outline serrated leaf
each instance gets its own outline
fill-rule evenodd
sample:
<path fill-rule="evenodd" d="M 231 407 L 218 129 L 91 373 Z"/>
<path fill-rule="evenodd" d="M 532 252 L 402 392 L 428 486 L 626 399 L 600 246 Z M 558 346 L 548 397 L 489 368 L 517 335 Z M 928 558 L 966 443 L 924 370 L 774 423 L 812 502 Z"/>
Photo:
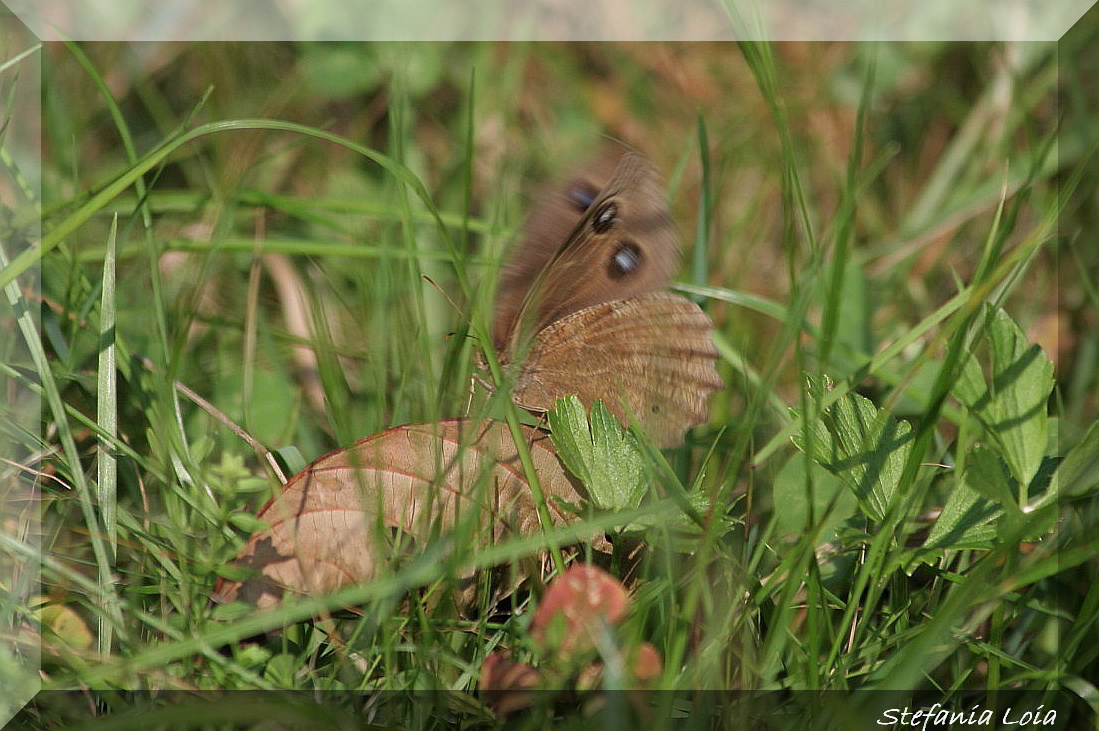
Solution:
<path fill-rule="evenodd" d="M 1000 458 L 991 451 L 979 447 L 970 451 L 967 457 L 968 468 L 943 507 L 924 544 L 927 549 L 960 549 L 983 547 L 996 537 L 997 529 L 993 521 L 1003 514 L 1003 506 L 1014 507 L 1014 500 Z"/>
<path fill-rule="evenodd" d="M 301 668 L 301 664 L 297 656 L 287 651 L 273 656 L 268 662 L 263 673 L 264 678 L 279 687 L 293 687 L 297 681 L 297 674 Z"/>
<path fill-rule="evenodd" d="M 874 520 L 881 520 L 895 493 L 912 444 L 911 426 L 906 421 L 894 419 L 888 412 L 876 408 L 868 399 L 850 392 L 834 403 L 810 427 L 813 431 L 813 459 L 840 478 L 855 494 L 863 511 Z M 794 444 L 804 452 L 807 448 L 803 434 L 794 435 Z M 819 396 L 822 385 L 811 379 L 809 388 Z"/>
<path fill-rule="evenodd" d="M 591 469 L 594 459 L 594 447 L 592 442 L 585 408 L 578 398 L 572 395 L 557 400 L 556 407 L 548 412 L 547 417 L 552 436 L 552 440 L 560 458 L 572 474 L 588 487 L 595 480 Z"/>
<path fill-rule="evenodd" d="M 716 525 L 708 525 L 704 528 L 698 525 L 687 512 L 681 512 L 671 517 L 663 515 L 639 519 L 622 528 L 622 533 L 639 533 L 650 529 L 659 527 L 662 531 L 661 539 L 669 549 L 689 553 L 697 548 L 697 536 L 706 530 L 713 538 L 719 538 L 743 523 L 742 519 L 736 517 L 727 510 L 722 510 L 713 515 Z M 696 515 L 710 516 L 713 511 L 710 497 L 700 490 L 692 490 L 683 494 L 687 508 Z"/>
<path fill-rule="evenodd" d="M 625 430 L 603 402 L 597 400 L 592 409 L 590 423 L 583 404 L 574 394 L 558 399 L 555 407 L 548 414 L 553 443 L 561 460 L 572 473 L 584 483 L 594 504 L 602 510 L 620 510 L 638 506 L 646 488 L 644 459 L 631 433 Z"/>
<path fill-rule="evenodd" d="M 273 655 L 272 651 L 257 644 L 247 643 L 234 647 L 234 660 L 239 664 L 247 668 L 254 668 L 263 666 Z M 227 621 L 244 616 L 251 609 L 246 603 L 237 603 L 233 605 L 224 605 L 217 608 L 214 613 L 215 618 Z M 231 612 L 227 611 L 220 617 L 217 610 L 223 609 L 227 610 L 233 607 L 244 609 L 244 613 L 238 613 L 235 617 L 231 616 Z"/>
<path fill-rule="evenodd" d="M 1047 443 L 1048 415 L 1047 402 L 1053 387 L 1053 365 L 1040 346 L 1030 344 L 1017 324 L 1002 310 L 997 310 L 990 319 L 986 333 L 988 349 L 990 381 L 986 382 L 982 369 L 974 356 L 968 356 L 954 391 L 955 395 L 977 418 L 1000 450 L 1014 477 L 1023 485 L 1030 485 L 1045 456 Z"/>
<path fill-rule="evenodd" d="M 1024 512 L 1013 506 L 1005 510 L 1001 519 L 996 522 L 997 537 L 1007 542 L 1035 539 L 1050 532 L 1056 524 L 1057 514 L 1057 507 L 1053 505 L 1047 505 L 1043 508 L 1028 512 Z"/>
<path fill-rule="evenodd" d="M 1057 516 L 1047 496 L 1040 500 L 1038 509 L 1026 512 L 1019 509 L 1016 495 L 1017 483 L 1006 464 L 995 451 L 978 445 L 968 452 L 966 470 L 962 481 L 952 493 L 924 544 L 925 548 L 962 549 L 986 547 L 990 541 L 1000 538 L 1009 538 L 1013 540 L 1034 538 L 1048 532 Z M 1051 467 L 1047 465 L 1038 475 L 1047 475 Z"/>

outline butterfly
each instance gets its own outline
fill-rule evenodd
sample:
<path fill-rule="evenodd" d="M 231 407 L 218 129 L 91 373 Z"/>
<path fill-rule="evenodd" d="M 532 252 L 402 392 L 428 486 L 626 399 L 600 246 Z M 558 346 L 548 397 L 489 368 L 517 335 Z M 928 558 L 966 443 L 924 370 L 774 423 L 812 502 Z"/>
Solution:
<path fill-rule="evenodd" d="M 664 289 L 680 264 L 680 237 L 666 206 L 663 180 L 651 162 L 637 152 L 617 150 L 603 157 L 559 192 L 548 194 L 532 213 L 521 245 L 502 271 L 497 292 L 493 341 L 502 362 L 514 374 L 513 398 L 518 405 L 537 414 L 553 407 L 558 397 L 575 393 L 588 408 L 601 399 L 623 424 L 635 422 L 662 448 L 681 444 L 687 429 L 707 419 L 709 396 L 724 385 L 715 368 L 718 353 L 712 341 L 713 323 L 695 302 Z"/>

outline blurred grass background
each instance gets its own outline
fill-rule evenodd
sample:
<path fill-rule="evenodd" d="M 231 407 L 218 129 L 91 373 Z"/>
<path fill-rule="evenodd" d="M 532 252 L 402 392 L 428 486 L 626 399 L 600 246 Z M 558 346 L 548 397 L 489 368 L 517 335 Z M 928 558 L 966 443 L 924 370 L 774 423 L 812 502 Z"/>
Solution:
<path fill-rule="evenodd" d="M 761 642 L 751 618 L 730 619 L 738 592 L 775 569 L 782 549 L 770 488 L 794 451 L 787 441 L 757 463 L 751 456 L 786 424 L 783 406 L 800 408 L 805 370 L 847 379 L 873 354 L 934 314 L 975 272 L 1002 198 L 1022 204 L 1010 225 L 1007 250 L 1043 239 L 1002 305 L 1057 366 L 1053 404 L 1065 452 L 1099 415 L 1099 347 L 1094 146 L 1099 24 L 1089 17 L 1058 46 L 1025 43 L 737 44 L 47 44 L 43 49 L 43 230 L 86 210 L 93 193 L 129 171 L 149 151 L 204 123 L 225 123 L 173 152 L 134 185 L 99 207 L 41 261 L 41 333 L 67 409 L 95 422 L 102 264 L 110 241 L 117 242 L 116 320 L 119 343 L 118 595 L 135 613 L 119 620 L 109 661 L 76 636 L 47 639 L 43 662 L 46 686 L 141 687 L 472 688 L 486 643 L 519 635 L 523 625 L 451 624 L 419 614 L 372 618 L 360 632 L 391 631 L 374 649 L 342 656 L 339 644 L 300 624 L 262 651 L 240 645 L 233 654 L 169 652 L 155 665 L 153 651 L 212 631 L 206 599 L 216 573 L 248 534 L 230 518 L 256 509 L 269 491 L 262 460 L 240 437 L 171 385 L 183 383 L 268 448 L 281 448 L 292 467 L 393 425 L 463 415 L 472 365 L 468 320 L 488 317 L 496 268 L 542 185 L 594 151 L 605 134 L 640 148 L 667 174 L 672 211 L 688 245 L 681 282 L 719 287 L 819 321 L 824 285 L 820 267 L 841 243 L 850 250 L 833 358 L 825 364 L 767 308 L 705 300 L 728 350 L 722 372 L 730 386 L 677 462 L 686 480 L 715 439 L 707 480 L 734 488 L 746 530 L 723 551 L 751 560 L 748 572 L 702 603 L 711 651 L 666 672 L 665 687 L 848 689 L 909 629 L 830 668 L 801 669 L 803 642 L 831 642 L 814 613 L 780 613 L 783 639 Z M 1092 567 L 1036 590 L 1039 610 L 996 626 L 1012 636 L 1012 671 L 1042 667 L 1041 684 L 1096 668 L 1094 652 L 1058 659 L 1056 634 L 1093 610 L 1094 592 L 1083 585 Z M 95 565 L 76 494 L 48 480 L 43 489 L 44 593 L 90 628 L 103 610 L 79 578 L 95 580 Z M 670 655 L 688 642 L 692 617 L 676 616 L 672 579 L 680 569 L 669 559 L 663 579 L 649 583 L 637 629 Z M 989 647 L 961 644 L 949 660 L 926 670 L 932 688 L 984 687 L 990 683 L 986 652 L 1001 652 L 994 636 Z M 96 431 L 73 420 L 81 465 L 46 457 L 42 469 L 68 483 L 94 460 Z M 332 134 L 384 155 L 414 173 L 435 208 L 358 150 L 316 135 Z M 876 401 L 911 379 L 899 368 L 852 384 Z M 898 416 L 916 417 L 923 405 L 916 397 L 895 402 Z M 57 431 L 49 425 L 34 449 L 53 450 Z M 933 615 L 938 598 L 930 588 L 916 615 Z M 293 128 L 260 130 L 254 119 L 282 120 Z M 774 408 L 754 410 L 750 399 L 762 392 Z M 950 443 L 953 426 L 943 421 L 941 443 Z"/>
<path fill-rule="evenodd" d="M 451 224 L 462 221 L 464 197 L 470 196 L 473 225 L 469 239 L 473 280 L 487 279 L 541 185 L 609 135 L 640 147 L 670 175 L 673 212 L 688 242 L 696 240 L 700 192 L 697 121 L 704 118 L 712 145 L 714 198 L 707 265 L 709 282 L 781 301 L 789 295 L 792 268 L 782 244 L 780 185 L 782 156 L 771 111 L 736 45 L 399 45 L 321 44 L 95 45 L 87 49 L 125 119 L 137 151 L 149 150 L 184 123 L 266 117 L 322 129 L 385 152 L 416 171 Z M 840 200 L 867 55 L 875 55 L 876 75 L 864 156 L 868 170 L 860 195 L 855 245 L 859 261 L 872 277 L 873 305 L 863 344 L 875 344 L 934 310 L 972 270 L 1003 185 L 1017 186 L 1024 165 L 1063 115 L 1060 155 L 1041 180 L 1052 188 L 1087 152 L 1089 90 L 1082 83 L 1057 106 L 1054 47 L 924 43 L 908 45 L 776 44 L 782 104 L 794 137 L 814 234 L 827 244 Z M 386 173 L 346 148 L 288 133 L 249 130 L 246 126 L 191 143 L 158 171 L 148 201 L 153 214 L 151 234 L 167 254 L 158 262 L 173 331 L 165 334 L 180 354 L 221 352 L 202 345 L 242 336 L 249 295 L 247 276 L 258 240 L 269 251 L 323 251 L 295 262 L 298 277 L 317 286 L 347 381 L 339 398 L 356 399 L 355 422 L 334 443 L 410 418 L 429 418 L 402 399 L 396 379 L 435 389 L 444 348 L 436 341 L 468 316 L 469 302 L 447 303 L 436 287 L 414 278 L 374 276 L 377 270 L 400 271 L 407 252 L 380 251 L 386 230 L 399 224 L 404 203 Z M 97 85 L 63 45 L 47 48 L 46 194 L 60 210 L 130 165 Z M 1096 255 L 1080 238 L 1090 209 L 1080 207 L 1061 219 L 1062 237 L 1080 257 L 1047 247 L 1030 283 L 1013 295 L 1027 303 L 1016 315 L 1057 363 L 1065 381 L 1081 383 L 1069 400 L 1083 423 L 1097 406 L 1087 379 L 1093 307 L 1076 274 Z M 298 421 L 258 417 L 296 412 L 297 398 L 285 351 L 256 352 L 256 375 L 274 390 L 229 412 L 257 425 L 264 440 L 296 438 L 318 445 L 323 437 Z M 120 300 L 139 302 L 148 293 L 147 254 L 132 232 L 120 245 Z M 101 260 L 111 212 L 131 213 L 135 199 L 121 197 L 83 228 L 71 257 L 89 263 Z M 449 297 L 457 296 L 442 247 L 425 225 L 411 245 L 428 260 L 420 266 Z M 726 318 L 719 304 L 714 313 L 743 351 L 773 335 L 774 321 L 751 315 Z M 431 358 L 402 360 L 391 332 L 416 333 L 425 326 Z M 216 364 L 200 358 L 204 368 L 185 381 L 201 393 L 235 386 Z M 120 325 L 143 353 L 157 328 L 140 319 Z M 274 284 L 263 278 L 258 315 L 282 316 Z M 420 300 L 430 318 L 401 328 L 402 306 Z M 72 286 L 46 266 L 45 285 Z M 442 394 L 419 394 L 420 403 L 450 403 Z M 376 277 L 394 290 L 371 292 Z M 153 315 L 138 307 L 126 317 Z M 796 370 L 784 375 L 797 388 Z"/>

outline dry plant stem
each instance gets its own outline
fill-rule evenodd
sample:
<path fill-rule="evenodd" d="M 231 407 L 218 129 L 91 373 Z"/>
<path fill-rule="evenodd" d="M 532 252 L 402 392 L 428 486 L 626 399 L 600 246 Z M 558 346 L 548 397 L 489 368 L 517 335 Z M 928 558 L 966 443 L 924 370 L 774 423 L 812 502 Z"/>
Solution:
<path fill-rule="evenodd" d="M 535 467 L 529 447 L 525 441 L 516 406 L 509 403 L 506 414 L 506 422 L 516 446 L 518 455 L 532 492 L 537 513 L 543 534 L 553 526 L 548 509 L 546 497 L 541 484 L 541 480 Z M 565 563 L 563 554 L 559 545 L 555 543 L 550 547 L 550 554 L 557 572 L 561 574 L 565 569 Z"/>
<path fill-rule="evenodd" d="M 49 479 L 57 483 L 68 490 L 71 486 L 55 475 L 43 471 L 37 470 L 24 463 L 19 462 L 0 456 L 0 462 L 8 465 L 16 469 L 36 476 L 40 478 Z M 56 456 L 59 452 L 55 449 L 42 449 L 27 455 L 26 460 L 29 463 L 35 463 L 43 461 L 48 456 Z M 4 472 L 3 479 L 8 479 L 9 473 Z"/>
<path fill-rule="evenodd" d="M 176 381 L 172 384 L 182 394 L 193 402 L 251 446 L 256 454 L 264 458 L 282 485 L 287 483 L 287 479 L 270 450 L 229 418 L 212 404 L 182 383 Z M 154 373 L 158 370 L 155 364 L 147 358 L 141 357 L 142 363 Z"/>
<path fill-rule="evenodd" d="M 309 302 L 297 272 L 286 255 L 269 253 L 263 255 L 263 261 L 277 289 L 287 329 L 293 336 L 307 342 L 311 342 L 314 336 L 312 326 L 313 318 Z M 313 409 L 323 413 L 326 407 L 323 387 L 320 381 L 318 359 L 312 348 L 306 345 L 297 345 L 292 348 L 292 357 L 306 396 Z"/>
<path fill-rule="evenodd" d="M 266 216 L 263 208 L 258 212 L 255 227 L 255 248 L 250 262 L 245 317 L 242 391 L 244 407 L 242 411 L 247 425 L 254 392 L 254 372 L 257 337 L 258 301 L 263 245 L 266 235 Z"/>

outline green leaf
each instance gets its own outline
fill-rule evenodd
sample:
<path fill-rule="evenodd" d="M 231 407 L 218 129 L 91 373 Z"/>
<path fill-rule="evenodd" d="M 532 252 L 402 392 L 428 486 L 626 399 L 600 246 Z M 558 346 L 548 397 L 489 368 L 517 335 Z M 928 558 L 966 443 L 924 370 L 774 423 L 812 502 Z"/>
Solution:
<path fill-rule="evenodd" d="M 954 550 L 985 547 L 995 539 L 1009 537 L 1013 540 L 1035 538 L 1049 532 L 1057 515 L 1051 492 L 1047 490 L 1025 512 L 1019 508 L 1016 495 L 1018 485 L 1004 460 L 994 451 L 986 447 L 976 446 L 968 452 L 965 474 L 943 508 L 924 545 L 925 548 Z M 1032 486 L 1048 486 L 1052 460 L 1039 473 Z"/>
<path fill-rule="evenodd" d="M 302 667 L 299 659 L 289 652 L 284 652 L 273 656 L 264 669 L 264 678 L 280 687 L 294 687 L 301 681 L 297 676 Z"/>
<path fill-rule="evenodd" d="M 853 257 L 847 261 L 843 272 L 842 287 L 840 291 L 838 327 L 836 334 L 837 342 L 849 348 L 852 353 L 860 355 L 859 361 L 867 360 L 875 349 L 871 316 L 875 312 L 870 289 L 870 285 L 862 264 L 858 259 Z M 859 362 L 849 366 L 852 372 L 863 363 Z"/>
<path fill-rule="evenodd" d="M 743 524 L 744 520 L 727 510 L 722 510 L 713 515 L 714 524 L 701 527 L 685 512 L 679 512 L 670 516 L 666 514 L 644 516 L 620 528 L 622 533 L 644 533 L 649 530 L 657 528 L 662 531 L 660 541 L 668 549 L 685 553 L 690 553 L 697 549 L 699 535 L 706 533 L 715 538 L 719 538 Z M 683 497 L 688 508 L 696 514 L 709 517 L 713 508 L 711 498 L 699 489 L 683 492 Z"/>
<path fill-rule="evenodd" d="M 643 457 L 631 433 L 623 429 L 618 421 L 600 400 L 592 408 L 590 424 L 583 404 L 576 396 L 570 395 L 557 400 L 556 407 L 549 412 L 548 417 L 553 442 L 562 461 L 572 474 L 583 482 L 594 504 L 601 509 L 616 510 L 637 507 L 646 490 L 647 483 Z"/>
<path fill-rule="evenodd" d="M 557 400 L 555 408 L 550 411 L 547 416 L 551 431 L 553 442 L 559 456 L 571 473 L 587 485 L 593 480 L 593 475 L 589 468 L 593 450 L 585 409 L 577 397 L 568 396 Z"/>
<path fill-rule="evenodd" d="M 837 476 L 854 492 L 864 513 L 877 521 L 882 519 L 894 495 L 912 444 L 911 427 L 908 422 L 895 420 L 887 411 L 877 409 L 868 399 L 850 392 L 834 403 L 812 425 L 812 458 Z M 822 393 L 824 384 L 810 378 L 809 388 L 817 399 Z M 807 450 L 804 433 L 793 437 L 796 446 L 803 451 Z"/>
<path fill-rule="evenodd" d="M 262 520 L 252 515 L 238 512 L 228 516 L 228 521 L 235 527 L 249 534 L 270 528 L 269 524 Z"/>
<path fill-rule="evenodd" d="M 978 444 L 968 454 L 964 482 L 975 492 L 1003 506 L 1017 506 L 1016 485 L 1006 465 L 996 452 Z"/>
<path fill-rule="evenodd" d="M 276 457 L 286 469 L 286 475 L 291 475 L 296 474 L 304 469 L 308 464 L 296 446 L 289 445 L 272 450 Z"/>
<path fill-rule="evenodd" d="M 234 563 L 226 563 L 215 568 L 214 572 L 217 576 L 232 581 L 243 581 L 258 575 L 258 570 L 252 567 Z"/>
<path fill-rule="evenodd" d="M 255 606 L 247 602 L 239 601 L 226 604 L 218 605 L 214 607 L 211 617 L 218 621 L 230 622 L 241 619 L 246 616 L 255 611 Z M 245 645 L 241 647 L 245 650 L 250 647 L 259 647 L 254 645 Z M 264 650 L 268 656 L 269 651 Z"/>
<path fill-rule="evenodd" d="M 1011 479 L 998 455 L 984 447 L 976 447 L 967 454 L 967 469 L 943 507 L 924 544 L 927 549 L 959 549 L 987 547 L 988 543 L 996 537 L 997 530 L 993 522 L 1003 514 L 1004 507 L 1017 510 L 1011 486 Z"/>
<path fill-rule="evenodd" d="M 249 643 L 234 647 L 234 658 L 236 662 L 247 668 L 257 668 L 263 666 L 273 655 L 272 651 L 257 644 Z M 214 612 L 214 618 L 226 621 L 240 618 L 247 615 L 247 611 L 251 608 L 246 603 L 238 602 L 217 607 Z M 245 612 L 241 613 L 238 608 L 243 604 Z M 224 610 L 220 614 L 217 610 Z M 232 613 L 235 608 L 236 614 Z"/>
<path fill-rule="evenodd" d="M 997 310 L 990 319 L 987 330 L 989 368 L 990 378 L 988 382 L 976 357 L 969 355 L 954 391 L 955 395 L 977 418 L 1001 452 L 1013 475 L 1021 485 L 1030 486 L 1046 454 L 1048 421 L 1047 402 L 1053 387 L 1053 365 L 1039 346 L 1029 344 L 1022 330 L 1003 310 Z"/>
<path fill-rule="evenodd" d="M 1053 492 L 1068 497 L 1079 497 L 1099 491 L 1099 422 L 1092 424 L 1082 441 L 1070 450 L 1055 473 L 1055 484 Z"/>
<path fill-rule="evenodd" d="M 783 535 L 802 535 L 813 527 L 810 523 L 810 497 L 807 487 L 804 456 L 796 453 L 788 460 L 775 477 L 773 490 L 774 504 L 782 508 L 775 513 L 778 527 Z M 812 466 L 812 508 L 813 522 L 820 526 L 817 545 L 833 540 L 840 525 L 855 514 L 858 506 L 854 494 L 844 488 L 844 481 L 813 461 Z"/>

